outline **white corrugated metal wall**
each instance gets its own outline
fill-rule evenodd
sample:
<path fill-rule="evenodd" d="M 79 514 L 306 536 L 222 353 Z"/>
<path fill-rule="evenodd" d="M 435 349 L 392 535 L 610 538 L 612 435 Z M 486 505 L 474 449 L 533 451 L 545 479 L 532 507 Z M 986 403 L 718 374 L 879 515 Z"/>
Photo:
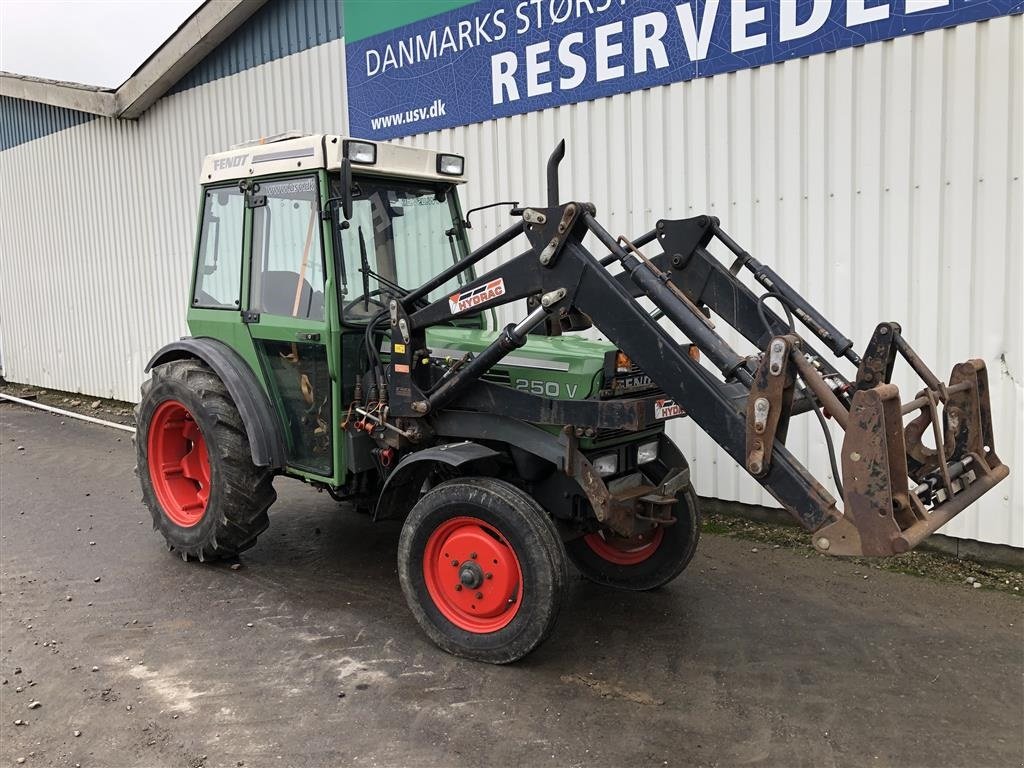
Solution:
<path fill-rule="evenodd" d="M 947 528 L 951 535 L 1024 547 L 1022 319 L 1021 315 L 1022 17 L 1015 16 L 406 139 L 404 143 L 465 152 L 473 180 L 465 189 L 465 207 L 499 199 L 544 200 L 542 164 L 558 138 L 566 137 L 570 147 L 562 172 L 562 196 L 595 201 L 604 224 L 615 234 L 645 232 L 657 218 L 712 213 L 761 260 L 774 266 L 862 345 L 878 319 L 897 319 L 923 356 L 945 377 L 952 364 L 968 354 L 983 356 L 989 366 L 1000 451 L 1015 475 Z M 198 201 L 196 181 L 200 157 L 241 140 L 292 128 L 319 132 L 345 129 L 344 45 L 338 40 L 163 98 L 136 123 L 97 119 L 0 153 L 4 201 L 0 208 L 0 296 L 6 373 L 15 381 L 133 400 L 149 353 L 184 332 L 188 269 Z M 773 501 L 704 435 L 682 420 L 672 430 L 691 458 L 700 494 L 772 505 Z M 821 477 L 829 474 L 818 424 L 805 418 L 794 431 L 795 452 Z M 476 219 L 475 236 L 480 243 L 508 223 L 493 211 Z"/>
<path fill-rule="evenodd" d="M 0 292 L 6 374 L 11 380 L 70 391 L 135 401 L 148 358 L 162 345 L 187 333 L 185 314 L 199 199 L 198 173 L 204 156 L 241 141 L 288 130 L 342 132 L 347 122 L 343 39 L 339 39 L 160 99 L 137 121 L 98 118 L 0 152 L 0 183 L 4 192 L 0 212 Z"/>
<path fill-rule="evenodd" d="M 1022 17 L 1017 15 L 787 62 L 413 137 L 402 143 L 464 152 L 470 162 L 465 207 L 503 199 L 544 201 L 544 161 L 559 138 L 567 138 L 568 150 L 561 172 L 561 198 L 595 201 L 601 221 L 612 234 L 638 235 L 659 219 L 710 212 L 761 261 L 772 265 L 862 347 L 880 319 L 900 321 L 909 340 L 943 379 L 954 363 L 975 355 L 988 364 L 1000 456 L 1011 466 L 1011 478 L 942 531 L 959 537 L 1024 546 L 1024 366 L 1022 362 L 1022 108 Z M 777 507 L 776 502 L 693 424 L 678 419 L 671 429 L 691 461 L 699 494 Z M 808 416 L 791 428 L 793 452 L 819 477 L 831 477 L 819 424 Z M 477 245 L 509 224 L 499 212 L 487 212 L 474 226 Z M 917 389 L 905 365 L 895 378 L 906 398 Z M 509 249 L 491 258 L 488 267 L 510 254 Z"/>

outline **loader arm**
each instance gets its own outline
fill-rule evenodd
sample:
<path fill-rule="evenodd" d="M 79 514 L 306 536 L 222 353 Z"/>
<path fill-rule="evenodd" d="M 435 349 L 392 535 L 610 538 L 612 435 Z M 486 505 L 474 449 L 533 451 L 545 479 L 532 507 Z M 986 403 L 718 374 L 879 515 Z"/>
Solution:
<path fill-rule="evenodd" d="M 392 415 L 404 424 L 408 438 L 431 433 L 431 420 L 443 411 L 499 411 L 512 419 L 565 426 L 563 471 L 578 477 L 601 521 L 626 534 L 629 522 L 610 510 L 610 495 L 575 447 L 574 437 L 591 428 L 643 429 L 658 420 L 659 406 L 668 396 L 810 531 L 817 550 L 840 555 L 888 556 L 911 549 L 1009 474 L 995 453 L 985 363 L 974 359 L 955 366 L 948 385 L 940 381 L 915 354 L 896 323 L 880 323 L 861 358 L 849 340 L 785 281 L 733 241 L 713 216 L 658 222 L 653 230 L 633 240 L 613 237 L 598 223 L 592 203 L 559 203 L 549 164 L 549 206 L 520 209 L 521 221 L 406 296 L 391 300 L 388 312 L 393 347 L 384 375 Z M 665 394 L 617 401 L 554 401 L 483 382 L 480 378 L 543 322 L 573 328 L 582 315 L 641 367 Z M 520 322 L 506 327 L 495 341 L 475 357 L 441 370 L 430 360 L 424 330 L 466 312 L 539 296 L 539 304 Z M 840 452 L 842 505 L 785 446 L 790 417 L 821 408 L 846 432 Z M 529 241 L 528 249 L 442 299 L 423 307 L 419 299 L 521 234 Z M 915 398 L 904 404 L 890 378 L 897 356 L 903 356 L 925 384 Z M 815 342 L 857 367 L 855 380 L 848 380 L 796 330 L 796 319 L 809 331 Z M 750 358 L 738 354 L 715 329 L 719 321 L 731 326 L 762 351 Z M 735 262 L 728 268 L 707 250 L 714 240 L 734 253 Z M 738 278 L 739 271 L 747 268 L 766 293 L 759 297 Z M 693 342 L 717 372 L 694 360 L 678 334 Z M 608 250 L 599 259 L 582 244 L 591 235 Z M 765 305 L 769 297 L 784 308 L 785 320 Z M 661 252 L 649 259 L 641 249 L 654 243 Z M 658 319 L 638 300 L 646 299 L 658 309 Z M 934 448 L 921 440 L 929 432 Z"/>

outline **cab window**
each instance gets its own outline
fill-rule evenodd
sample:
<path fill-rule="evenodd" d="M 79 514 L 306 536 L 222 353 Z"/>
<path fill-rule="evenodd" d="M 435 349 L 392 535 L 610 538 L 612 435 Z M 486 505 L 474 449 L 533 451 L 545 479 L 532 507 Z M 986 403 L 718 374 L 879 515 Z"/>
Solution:
<path fill-rule="evenodd" d="M 352 215 L 347 228 L 341 228 L 337 219 L 339 213 L 335 207 L 336 247 L 340 257 L 340 275 L 344 319 L 349 322 L 362 322 L 380 312 L 390 297 L 404 295 L 465 256 L 468 250 L 453 185 L 359 177 L 354 181 Z M 429 300 L 435 300 L 455 289 L 473 273 L 466 272 L 430 293 Z M 332 198 L 339 198 L 341 193 L 339 180 L 332 178 Z"/>
<path fill-rule="evenodd" d="M 204 194 L 204 208 L 192 306 L 206 308 L 226 308 L 237 309 L 240 305 L 240 297 L 244 214 L 245 210 L 244 195 L 237 187 L 209 188 Z"/>
<path fill-rule="evenodd" d="M 324 267 L 322 247 L 318 181 L 315 176 L 259 183 L 258 194 L 266 196 L 266 204 L 254 209 L 252 236 L 252 287 L 250 295 L 250 308 L 261 313 L 320 321 L 324 320 Z"/>

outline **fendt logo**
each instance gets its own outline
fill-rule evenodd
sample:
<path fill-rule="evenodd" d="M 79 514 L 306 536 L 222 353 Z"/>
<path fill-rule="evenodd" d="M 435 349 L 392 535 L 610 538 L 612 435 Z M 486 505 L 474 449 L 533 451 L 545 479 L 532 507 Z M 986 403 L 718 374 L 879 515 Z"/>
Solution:
<path fill-rule="evenodd" d="M 450 295 L 449 300 L 450 310 L 453 315 L 458 314 L 505 294 L 505 288 L 503 278 L 498 278 L 478 287 Z"/>
<path fill-rule="evenodd" d="M 213 162 L 214 166 L 214 170 L 224 170 L 237 167 L 243 165 L 249 156 L 248 154 L 227 158 L 215 159 Z"/>
<path fill-rule="evenodd" d="M 682 407 L 677 404 L 671 399 L 660 399 L 655 401 L 655 419 L 666 419 L 684 415 L 684 411 Z"/>

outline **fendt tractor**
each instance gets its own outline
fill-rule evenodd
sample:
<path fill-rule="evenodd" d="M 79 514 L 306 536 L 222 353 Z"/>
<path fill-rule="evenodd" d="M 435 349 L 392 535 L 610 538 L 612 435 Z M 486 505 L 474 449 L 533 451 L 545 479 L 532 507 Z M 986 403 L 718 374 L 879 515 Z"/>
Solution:
<path fill-rule="evenodd" d="M 887 557 L 908 551 L 1009 475 L 995 450 L 985 364 L 977 358 L 955 365 L 946 384 L 915 354 L 896 322 L 879 323 L 863 353 L 786 281 L 737 244 L 712 216 L 657 221 L 650 231 L 629 239 L 605 231 L 591 202 L 560 202 L 557 181 L 564 141 L 547 162 L 547 204 L 493 203 L 508 208 L 513 224 L 474 251 L 469 245 L 470 214 L 461 209 L 457 188 L 467 180 L 463 156 L 330 135 L 286 134 L 206 157 L 187 322 L 193 336 L 168 344 L 150 360 L 136 413 L 138 474 L 155 526 L 184 561 L 238 557 L 267 527 L 277 474 L 297 478 L 379 519 L 404 520 L 398 544 L 398 577 L 409 607 L 427 636 L 450 653 L 494 663 L 514 662 L 532 650 L 552 631 L 567 583 L 568 559 L 587 579 L 622 590 L 653 590 L 680 576 L 699 544 L 700 514 L 686 459 L 664 432 L 667 419 L 690 417 L 810 532 L 815 550 L 832 555 Z M 813 412 L 824 427 L 837 495 L 812 476 L 785 444 L 791 417 Z M 924 386 L 906 403 L 890 380 L 897 356 L 908 364 Z M 517 240 L 519 253 L 479 276 L 473 266 Z M 724 322 L 760 352 L 740 355 L 715 328 Z M 518 321 L 499 328 L 494 308 L 519 302 Z M 837 457 L 825 418 L 845 432 Z M 593 326 L 608 342 L 580 335 Z M 856 369 L 849 379 L 833 363 Z"/>

